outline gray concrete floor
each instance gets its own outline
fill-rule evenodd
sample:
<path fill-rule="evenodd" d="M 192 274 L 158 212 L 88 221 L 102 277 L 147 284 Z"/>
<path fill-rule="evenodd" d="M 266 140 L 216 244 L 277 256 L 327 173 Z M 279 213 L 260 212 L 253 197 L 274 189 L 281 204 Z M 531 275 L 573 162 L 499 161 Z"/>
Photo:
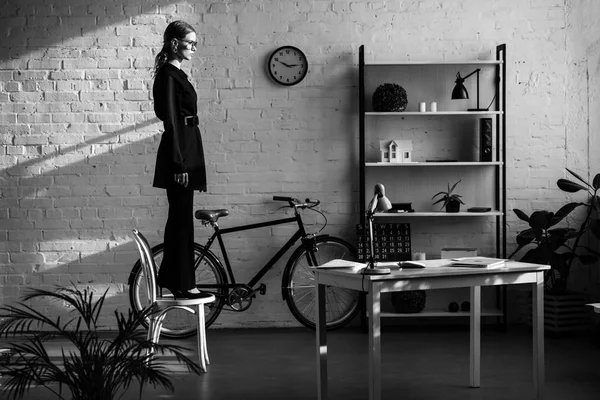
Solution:
<path fill-rule="evenodd" d="M 527 328 L 510 328 L 507 333 L 488 328 L 482 332 L 481 389 L 468 388 L 469 348 L 469 334 L 466 327 L 431 327 L 411 328 L 385 327 L 382 336 L 382 374 L 383 399 L 430 400 L 476 400 L 533 399 L 531 334 Z M 176 399 L 242 400 L 247 399 L 317 399 L 315 333 L 302 328 L 294 329 L 266 329 L 208 330 L 208 343 L 211 362 L 208 372 L 199 376 L 186 373 L 171 357 L 164 357 L 172 366 L 175 392 L 171 393 L 160 388 L 145 387 L 143 400 Z M 546 338 L 546 400 L 598 400 L 600 396 L 600 348 L 598 338 L 589 333 L 572 337 Z M 368 398 L 366 375 L 367 336 L 358 328 L 348 328 L 329 333 L 329 399 L 362 400 Z M 55 399 L 46 389 L 35 388 L 26 395 L 26 399 Z M 133 387 L 123 396 L 124 400 L 138 399 L 138 387 Z M 190 347 L 195 355 L 195 339 L 191 338 L 175 342 Z M 60 342 L 50 343 L 50 348 L 57 356 L 62 346 Z M 6 395 L 0 391 L 0 400 Z"/>

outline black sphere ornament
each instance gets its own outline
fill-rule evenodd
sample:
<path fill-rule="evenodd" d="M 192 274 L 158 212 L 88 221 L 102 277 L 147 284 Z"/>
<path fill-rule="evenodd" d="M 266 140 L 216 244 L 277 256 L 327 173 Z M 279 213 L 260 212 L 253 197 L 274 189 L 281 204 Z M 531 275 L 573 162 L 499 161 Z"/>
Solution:
<path fill-rule="evenodd" d="M 470 306 L 470 302 L 468 301 L 463 301 L 461 304 L 461 311 L 468 312 L 469 312 L 471 308 Z"/>
<path fill-rule="evenodd" d="M 400 112 L 405 110 L 408 102 L 407 99 L 407 94 L 404 88 L 397 84 L 393 83 L 385 83 L 377 87 L 372 97 L 373 108 L 375 112 Z"/>
<path fill-rule="evenodd" d="M 401 313 L 418 313 L 422 311 L 425 307 L 426 303 L 426 291 L 422 290 L 414 290 L 410 291 L 393 292 L 391 295 L 391 301 L 394 308 L 396 312 Z"/>
<path fill-rule="evenodd" d="M 448 311 L 451 312 L 458 312 L 459 308 L 459 306 L 457 302 L 451 302 L 448 307 Z"/>

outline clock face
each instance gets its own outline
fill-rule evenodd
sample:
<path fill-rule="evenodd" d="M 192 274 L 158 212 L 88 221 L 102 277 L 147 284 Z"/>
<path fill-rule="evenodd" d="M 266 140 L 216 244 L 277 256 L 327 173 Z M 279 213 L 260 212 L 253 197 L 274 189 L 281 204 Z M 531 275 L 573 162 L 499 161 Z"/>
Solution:
<path fill-rule="evenodd" d="M 271 55 L 268 62 L 268 70 L 271 76 L 277 83 L 288 86 L 294 85 L 303 80 L 307 73 L 308 66 L 308 62 L 304 53 L 298 48 L 291 46 L 284 46 L 275 50 Z"/>

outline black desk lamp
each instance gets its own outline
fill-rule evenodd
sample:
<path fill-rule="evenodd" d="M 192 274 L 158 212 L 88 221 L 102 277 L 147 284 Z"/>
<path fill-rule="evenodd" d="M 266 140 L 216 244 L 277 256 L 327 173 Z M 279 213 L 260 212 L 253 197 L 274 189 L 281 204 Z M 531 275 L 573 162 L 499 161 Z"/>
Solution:
<path fill-rule="evenodd" d="M 477 95 L 476 99 L 477 103 L 477 108 L 473 109 L 468 109 L 468 111 L 488 111 L 490 107 L 486 108 L 479 108 L 479 74 L 480 70 L 479 68 L 464 77 L 464 78 L 460 76 L 460 72 L 457 72 L 456 79 L 456 85 L 452 92 L 451 99 L 468 99 L 469 97 L 468 92 L 463 83 L 469 77 L 476 73 L 477 75 Z"/>
<path fill-rule="evenodd" d="M 374 188 L 374 196 L 370 203 L 366 212 L 366 216 L 368 220 L 369 230 L 370 256 L 366 267 L 361 272 L 367 275 L 379 275 L 388 274 L 391 272 L 390 268 L 382 267 L 377 266 L 374 260 L 373 231 L 373 221 L 375 212 L 385 212 L 392 208 L 391 202 L 389 200 L 385 195 L 385 189 L 383 185 L 378 183 Z"/>

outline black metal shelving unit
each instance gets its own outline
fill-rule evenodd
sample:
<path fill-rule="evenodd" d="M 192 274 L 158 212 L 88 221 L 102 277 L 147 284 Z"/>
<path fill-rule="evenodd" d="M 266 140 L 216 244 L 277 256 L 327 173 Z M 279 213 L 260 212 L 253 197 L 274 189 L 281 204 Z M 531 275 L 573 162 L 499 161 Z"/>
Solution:
<path fill-rule="evenodd" d="M 359 224 L 364 223 L 367 196 L 366 177 L 367 168 L 378 167 L 366 160 L 366 117 L 384 118 L 390 114 L 397 114 L 409 115 L 419 119 L 419 113 L 412 112 L 396 113 L 384 113 L 368 112 L 366 106 L 365 79 L 369 66 L 383 65 L 388 66 L 397 66 L 462 65 L 479 64 L 485 67 L 494 67 L 495 89 L 496 96 L 488 112 L 454 112 L 420 113 L 428 117 L 443 116 L 451 118 L 482 115 L 495 117 L 496 136 L 494 141 L 495 153 L 495 162 L 491 163 L 465 163 L 467 168 L 472 164 L 475 168 L 479 165 L 493 166 L 495 178 L 494 211 L 486 215 L 467 215 L 471 218 L 495 218 L 495 237 L 496 257 L 506 258 L 506 216 L 507 212 L 506 189 L 506 63 L 506 44 L 496 46 L 496 59 L 487 61 L 432 62 L 404 62 L 366 63 L 365 58 L 365 45 L 360 45 L 359 50 L 359 190 L 360 194 L 359 205 Z M 497 306 L 502 311 L 498 318 L 502 325 L 506 328 L 506 289 L 499 289 Z M 397 217 L 404 222 L 409 221 L 413 218 L 435 218 L 441 216 L 431 212 L 427 213 L 416 212 L 412 215 L 401 214 Z M 422 163 L 416 167 L 436 166 Z M 446 167 L 443 163 L 439 163 L 437 167 Z M 465 212 L 461 216 L 467 217 Z"/>

